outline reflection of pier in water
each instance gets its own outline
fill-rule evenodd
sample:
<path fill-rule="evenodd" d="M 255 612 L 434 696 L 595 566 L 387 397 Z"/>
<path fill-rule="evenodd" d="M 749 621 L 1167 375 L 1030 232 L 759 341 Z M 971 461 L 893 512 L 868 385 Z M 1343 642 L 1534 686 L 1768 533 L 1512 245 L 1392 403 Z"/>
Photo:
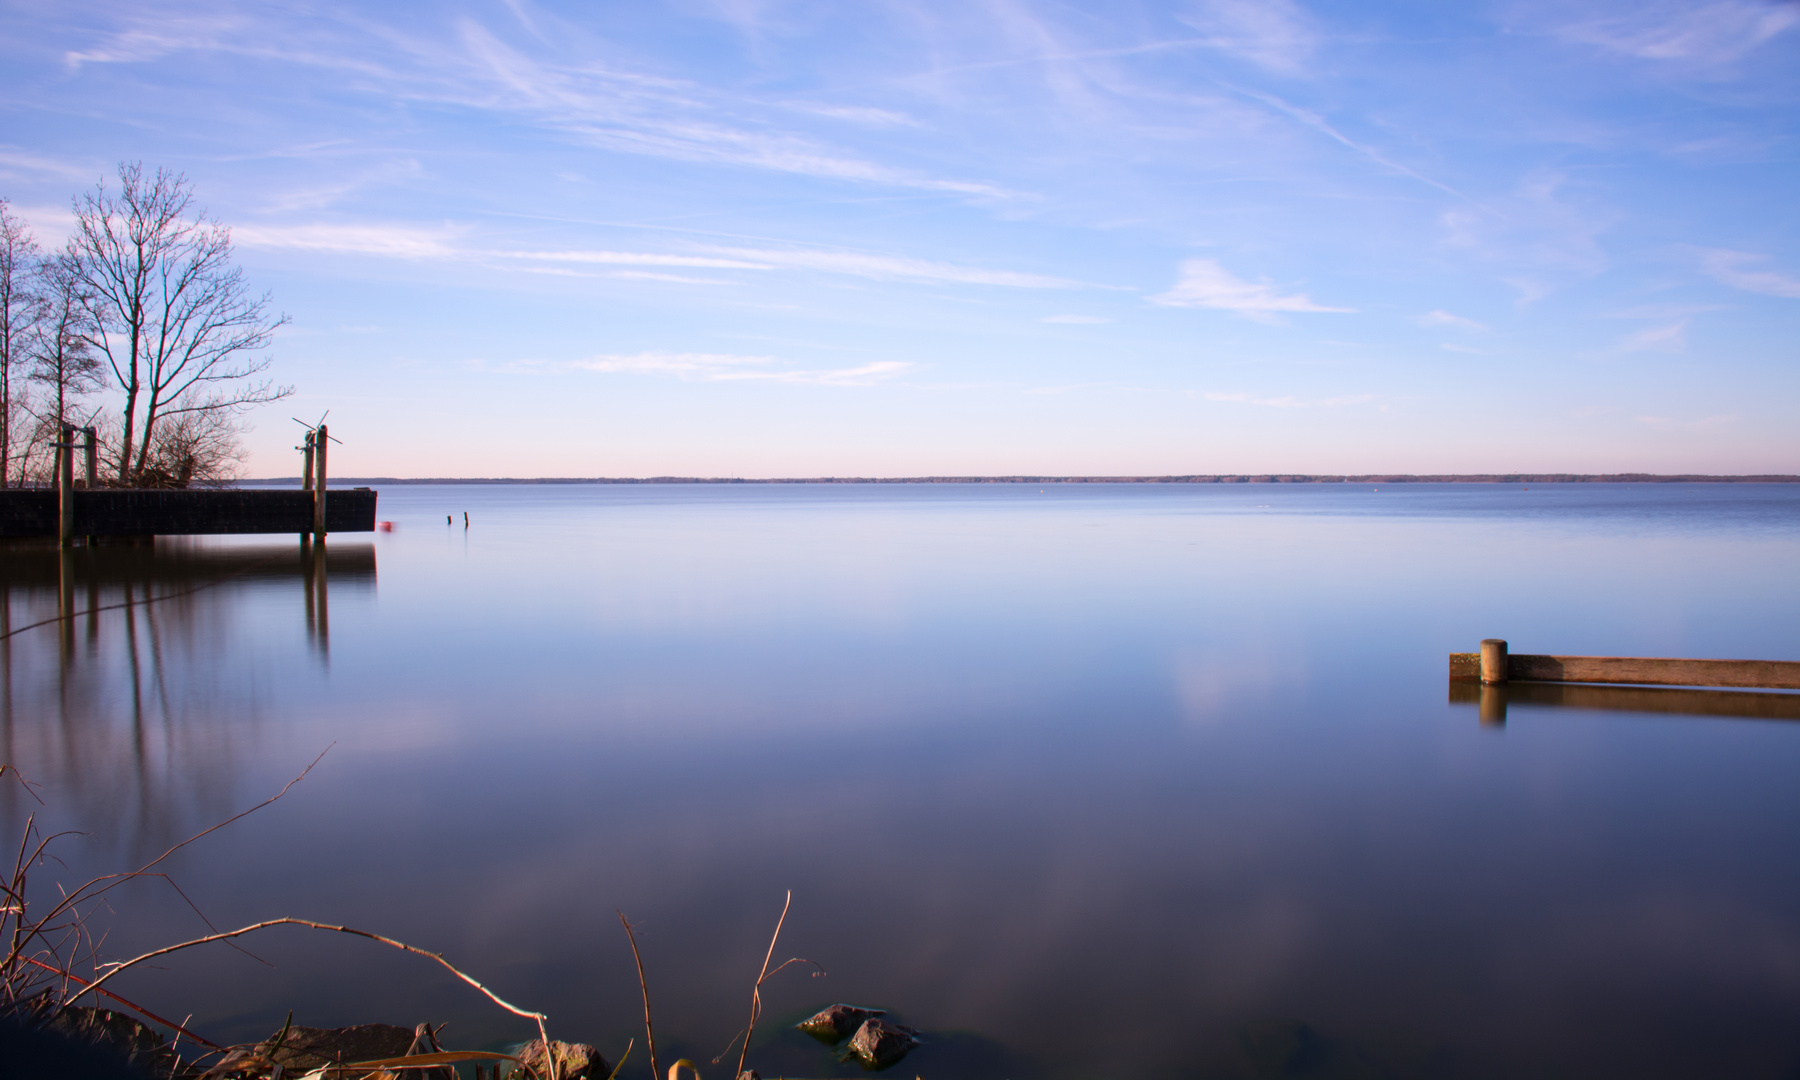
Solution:
<path fill-rule="evenodd" d="M 245 633 L 246 623 L 268 627 L 268 616 L 302 609 L 309 650 L 328 662 L 330 591 L 371 594 L 376 581 L 375 549 L 368 543 L 228 544 L 165 539 L 105 543 L 68 549 L 32 541 L 0 545 L 0 760 L 16 764 L 33 780 L 61 787 L 86 828 L 111 822 L 121 841 L 136 848 L 167 841 L 186 819 L 216 815 L 228 805 L 234 771 L 258 736 L 256 720 L 275 685 L 305 673 L 286 645 L 271 656 L 266 635 Z M 10 785 L 0 797 L 0 817 L 14 818 L 16 794 Z"/>
<path fill-rule="evenodd" d="M 329 590 L 331 583 L 356 588 L 372 586 L 376 579 L 375 553 L 371 544 L 329 545 L 303 536 L 297 552 L 291 547 L 207 547 L 181 541 L 131 542 L 65 549 L 45 544 L 7 546 L 5 568 L 0 577 L 0 642 L 44 619 L 61 620 L 60 636 L 71 650 L 80 624 L 90 640 L 97 634 L 98 619 L 105 612 L 172 600 L 218 587 L 293 581 L 303 587 L 307 636 L 326 652 L 329 644 Z M 40 615 L 32 600 L 52 590 L 57 600 L 54 615 Z M 21 619 L 16 612 L 21 600 L 33 614 Z"/>
<path fill-rule="evenodd" d="M 1716 689 L 1511 681 L 1500 684 L 1481 684 L 1454 680 L 1449 683 L 1449 703 L 1477 706 L 1480 722 L 1494 727 L 1506 724 L 1509 706 L 1549 709 L 1570 709 L 1746 719 L 1800 721 L 1800 694 Z"/>

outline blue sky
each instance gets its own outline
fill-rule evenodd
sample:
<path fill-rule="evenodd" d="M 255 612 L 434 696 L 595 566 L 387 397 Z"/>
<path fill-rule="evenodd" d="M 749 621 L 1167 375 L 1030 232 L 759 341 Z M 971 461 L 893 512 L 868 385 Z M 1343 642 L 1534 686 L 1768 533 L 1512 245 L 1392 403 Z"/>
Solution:
<path fill-rule="evenodd" d="M 340 475 L 843 475 L 1576 470 L 1800 472 L 1800 140 L 1800 3 L 1742 0 L 1438 3 L 1241 0 L 1140 3 L 681 0 L 672 3 L 98 4 L 74 2 L 0 7 L 0 192 L 51 242 L 67 230 L 69 198 L 126 158 L 185 171 L 209 212 L 233 227 L 240 264 L 292 319 L 274 348 L 275 371 L 298 395 L 254 415 L 250 476 L 297 472 L 293 417 L 331 412 Z"/>

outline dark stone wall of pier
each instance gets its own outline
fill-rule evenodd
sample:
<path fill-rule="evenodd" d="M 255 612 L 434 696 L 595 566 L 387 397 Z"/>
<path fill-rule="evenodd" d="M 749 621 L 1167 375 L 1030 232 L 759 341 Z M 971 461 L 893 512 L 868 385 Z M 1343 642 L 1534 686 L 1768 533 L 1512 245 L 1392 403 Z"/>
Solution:
<path fill-rule="evenodd" d="M 120 536 L 277 533 L 298 533 L 312 530 L 312 493 L 296 490 L 190 490 L 102 489 L 75 491 L 74 525 L 77 536 Z M 0 538 L 57 536 L 57 492 L 48 490 L 0 491 Z M 327 533 L 374 531 L 377 492 L 365 489 L 331 489 L 326 497 Z"/>

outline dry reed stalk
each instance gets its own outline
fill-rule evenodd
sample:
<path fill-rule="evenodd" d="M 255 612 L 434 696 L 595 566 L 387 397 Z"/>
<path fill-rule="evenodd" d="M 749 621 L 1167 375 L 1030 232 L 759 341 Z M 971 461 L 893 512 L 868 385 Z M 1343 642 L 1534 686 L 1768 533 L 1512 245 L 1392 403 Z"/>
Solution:
<path fill-rule="evenodd" d="M 635 961 L 643 1003 L 646 1029 L 647 1048 L 652 1072 L 652 1080 L 661 1075 L 654 1042 L 651 1009 L 644 969 L 636 942 L 633 928 L 621 911 L 615 910 L 628 937 Z"/>
<path fill-rule="evenodd" d="M 282 917 L 253 924 L 233 930 L 209 935 L 157 949 L 126 961 L 103 965 L 110 969 L 87 986 L 82 993 L 94 990 L 121 972 L 148 960 L 200 945 L 231 939 L 274 926 L 291 925 L 361 937 L 431 959 L 502 1008 L 515 1015 L 535 1020 L 550 1064 L 550 1080 L 558 1080 L 559 1069 L 552 1053 L 545 1026 L 546 1014 L 520 1008 L 501 998 L 471 976 L 461 971 L 438 954 L 371 932 L 349 927 L 290 917 Z"/>
<path fill-rule="evenodd" d="M 63 976 L 63 990 L 58 999 L 63 1006 L 70 1003 L 95 984 L 71 996 L 66 992 L 74 957 L 64 960 L 66 951 L 86 941 L 90 958 L 97 947 L 87 929 L 87 919 L 107 893 L 127 881 L 149 877 L 161 879 L 177 893 L 211 930 L 217 928 L 168 875 L 153 870 L 179 850 L 277 801 L 309 774 L 330 750 L 331 745 L 273 796 L 178 843 L 136 870 L 93 877 L 72 891 L 60 889 L 61 897 L 44 915 L 30 917 L 26 888 L 31 869 L 41 863 L 50 844 L 63 836 L 76 834 L 72 829 L 42 837 L 34 848 L 30 842 L 35 833 L 35 813 L 27 819 L 11 874 L 0 887 L 6 898 L 0 913 L 8 927 L 7 953 L 0 960 L 0 1005 L 16 1005 L 34 983 L 25 971 L 26 951 L 36 947 L 40 958 L 46 955 L 57 962 L 53 965 L 41 964 Z M 10 770 L 29 793 L 31 785 L 13 765 L 0 766 L 0 777 Z"/>
<path fill-rule="evenodd" d="M 736 1072 L 737 1077 L 743 1076 L 750 1041 L 761 1013 L 760 987 L 770 978 L 794 964 L 809 964 L 820 969 L 812 975 L 816 978 L 826 974 L 822 966 L 813 961 L 795 957 L 787 960 L 771 972 L 769 966 L 788 912 L 791 906 L 792 894 L 788 889 L 782 911 L 763 962 L 762 968 L 753 986 L 750 1018 L 747 1026 L 740 1034 L 743 1040 Z M 729 1052 L 730 1042 L 717 1058 L 712 1059 L 715 1065 Z M 732 1043 L 737 1042 L 738 1036 L 734 1036 Z"/>

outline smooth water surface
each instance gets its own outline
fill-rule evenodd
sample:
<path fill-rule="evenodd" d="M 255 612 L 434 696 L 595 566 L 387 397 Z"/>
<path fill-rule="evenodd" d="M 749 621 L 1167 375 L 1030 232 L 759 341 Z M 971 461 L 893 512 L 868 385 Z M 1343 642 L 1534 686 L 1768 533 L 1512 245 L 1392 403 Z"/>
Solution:
<path fill-rule="evenodd" d="M 892 1073 L 929 1080 L 1106 1077 L 1793 1077 L 1800 1063 L 1800 723 L 1512 704 L 1503 725 L 1485 724 L 1446 684 L 1446 654 L 1505 636 L 1515 652 L 1800 659 L 1800 485 L 1351 485 L 397 486 L 380 493 L 387 533 L 333 537 L 318 568 L 286 537 L 78 549 L 5 550 L 4 756 L 42 786 L 44 823 L 88 832 L 59 842 L 64 880 L 132 863 L 275 792 L 328 746 L 329 754 L 288 796 L 172 858 L 174 878 L 216 927 L 291 914 L 386 933 L 434 951 L 613 1058 L 636 1035 L 630 1080 L 647 1074 L 636 975 L 615 911 L 639 924 L 663 1065 L 685 1055 L 718 1076 L 787 889 L 795 898 L 777 955 L 817 960 L 827 977 L 792 969 L 771 980 L 750 1064 L 769 1077 L 856 1074 L 784 1025 L 834 1000 L 889 1007 L 927 1042 Z M 121 977 L 119 991 L 220 1041 L 257 1038 L 282 1024 L 447 1021 L 450 1044 L 486 1047 L 533 1033 L 428 962 L 339 936 L 281 927 L 243 942 L 255 958 L 214 945 Z M 117 893 L 102 952 L 114 958 L 207 932 L 199 915 L 159 882 Z M 9 786 L 0 823 L 15 833 L 35 805 Z"/>

